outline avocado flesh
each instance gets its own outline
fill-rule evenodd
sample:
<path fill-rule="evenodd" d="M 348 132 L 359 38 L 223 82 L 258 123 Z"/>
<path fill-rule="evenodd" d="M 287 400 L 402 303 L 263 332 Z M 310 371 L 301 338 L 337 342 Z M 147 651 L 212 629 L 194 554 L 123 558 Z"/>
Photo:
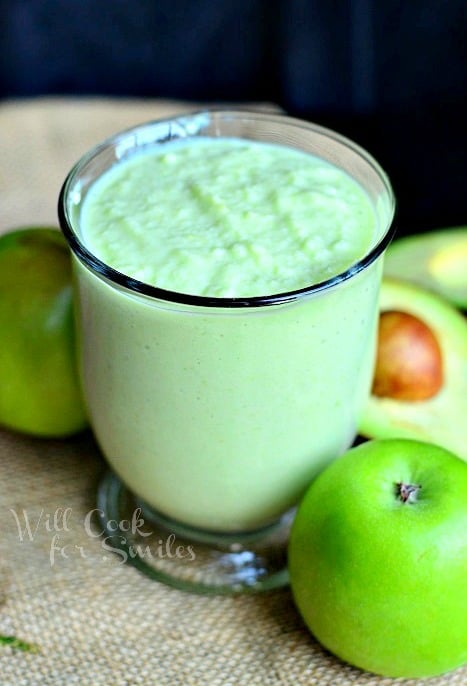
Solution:
<path fill-rule="evenodd" d="M 424 401 L 405 401 L 371 395 L 359 426 L 360 435 L 370 438 L 411 438 L 437 444 L 453 452 L 467 461 L 467 321 L 460 312 L 443 299 L 436 295 L 406 282 L 384 278 L 380 296 L 380 311 L 396 310 L 409 313 L 423 321 L 433 332 L 441 348 L 443 361 L 443 386 L 436 395 Z"/>
<path fill-rule="evenodd" d="M 405 237 L 394 241 L 387 251 L 385 259 L 384 274 L 391 278 L 406 280 L 441 295 L 457 307 L 467 310 L 467 227 L 463 226 Z"/>

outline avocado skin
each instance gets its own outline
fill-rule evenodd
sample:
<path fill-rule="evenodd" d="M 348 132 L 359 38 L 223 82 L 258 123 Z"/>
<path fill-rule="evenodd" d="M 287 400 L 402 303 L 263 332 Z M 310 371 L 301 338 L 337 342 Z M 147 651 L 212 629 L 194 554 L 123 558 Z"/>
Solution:
<path fill-rule="evenodd" d="M 467 226 L 458 226 L 404 237 L 394 241 L 386 252 L 384 272 L 387 277 L 405 280 L 437 293 L 447 299 L 455 306 L 467 311 Z"/>
<path fill-rule="evenodd" d="M 441 348 L 443 363 L 443 385 L 439 392 L 431 398 L 420 401 L 405 401 L 371 395 L 359 423 L 359 433 L 366 438 L 406 438 L 425 441 L 444 447 L 467 461 L 467 363 L 467 319 L 446 300 L 437 295 L 406 282 L 387 278 L 383 280 L 380 297 L 380 311 L 395 310 L 408 313 L 422 320 L 433 332 Z"/>

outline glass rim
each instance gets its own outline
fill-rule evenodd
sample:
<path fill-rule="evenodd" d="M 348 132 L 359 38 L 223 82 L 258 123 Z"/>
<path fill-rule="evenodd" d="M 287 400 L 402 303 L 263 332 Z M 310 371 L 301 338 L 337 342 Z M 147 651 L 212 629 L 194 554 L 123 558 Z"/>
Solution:
<path fill-rule="evenodd" d="M 61 230 L 69 246 L 78 259 L 94 273 L 108 281 L 129 291 L 156 300 L 185 305 L 209 308 L 255 308 L 292 302 L 328 290 L 349 279 L 369 267 L 384 251 L 391 241 L 396 229 L 395 217 L 396 211 L 396 201 L 390 181 L 386 173 L 370 153 L 350 139 L 326 127 L 284 114 L 279 114 L 243 109 L 207 108 L 186 113 L 148 121 L 120 131 L 108 137 L 93 147 L 76 162 L 67 175 L 61 188 L 58 201 L 58 214 Z M 66 200 L 74 182 L 83 168 L 91 161 L 111 146 L 131 134 L 150 127 L 202 116 L 211 117 L 268 121 L 314 132 L 331 139 L 350 150 L 365 161 L 368 166 L 376 173 L 385 188 L 390 205 L 388 224 L 383 234 L 373 247 L 362 257 L 342 272 L 322 281 L 297 289 L 261 296 L 215 297 L 168 290 L 144 282 L 118 271 L 93 254 L 79 238 L 68 215 Z"/>

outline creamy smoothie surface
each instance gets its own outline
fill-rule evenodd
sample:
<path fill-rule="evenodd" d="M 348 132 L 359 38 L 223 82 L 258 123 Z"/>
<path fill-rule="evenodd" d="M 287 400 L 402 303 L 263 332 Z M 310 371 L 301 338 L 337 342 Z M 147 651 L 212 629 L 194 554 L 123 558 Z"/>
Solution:
<path fill-rule="evenodd" d="M 373 205 L 363 189 L 346 173 L 319 158 L 288 147 L 230 138 L 198 138 L 187 142 L 168 142 L 138 153 L 111 168 L 91 188 L 84 201 L 81 213 L 81 236 L 88 249 L 108 265 L 129 276 L 158 287 L 179 292 L 215 297 L 253 297 L 294 290 L 325 280 L 344 271 L 366 254 L 376 240 L 376 220 Z"/>

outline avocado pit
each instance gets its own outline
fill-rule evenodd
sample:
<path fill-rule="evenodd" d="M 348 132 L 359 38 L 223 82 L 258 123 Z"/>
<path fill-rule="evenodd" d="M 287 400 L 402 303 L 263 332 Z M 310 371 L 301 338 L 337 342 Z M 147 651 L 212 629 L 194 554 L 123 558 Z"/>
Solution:
<path fill-rule="evenodd" d="M 436 395 L 443 386 L 443 367 L 442 352 L 437 339 L 432 330 L 419 318 L 409 313 L 396 310 L 387 310 L 380 314 L 377 353 L 372 393 L 377 396 L 407 401 L 419 401 L 426 400 Z"/>

